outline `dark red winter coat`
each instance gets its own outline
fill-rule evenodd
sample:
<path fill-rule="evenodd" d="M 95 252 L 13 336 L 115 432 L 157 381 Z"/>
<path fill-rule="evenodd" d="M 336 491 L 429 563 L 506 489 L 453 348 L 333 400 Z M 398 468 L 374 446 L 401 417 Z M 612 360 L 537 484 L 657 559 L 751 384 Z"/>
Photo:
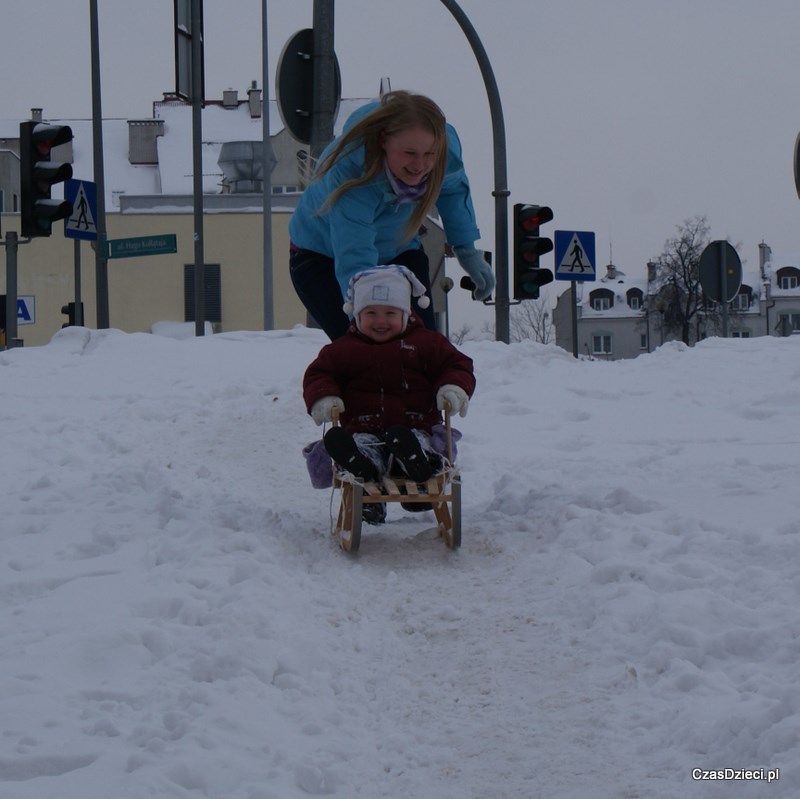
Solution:
<path fill-rule="evenodd" d="M 325 346 L 306 370 L 303 382 L 303 396 L 309 413 L 315 401 L 326 396 L 339 396 L 344 402 L 343 426 L 351 432 L 381 432 L 391 425 L 400 424 L 430 432 L 432 425 L 442 422 L 441 415 L 436 406 L 436 393 L 441 386 L 449 384 L 459 386 L 471 397 L 475 387 L 472 360 L 457 349 L 440 333 L 426 329 L 415 315 L 411 315 L 405 332 L 384 343 L 375 342 L 359 332 L 353 322 L 345 335 Z"/>

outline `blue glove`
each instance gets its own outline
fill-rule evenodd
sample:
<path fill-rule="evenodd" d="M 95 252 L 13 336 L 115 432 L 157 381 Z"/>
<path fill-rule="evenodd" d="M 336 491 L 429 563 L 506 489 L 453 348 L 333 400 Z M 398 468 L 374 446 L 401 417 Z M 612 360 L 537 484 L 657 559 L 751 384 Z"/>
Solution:
<path fill-rule="evenodd" d="M 491 267 L 485 260 L 482 254 L 473 247 L 468 245 L 461 245 L 453 248 L 460 265 L 469 276 L 475 285 L 472 295 L 474 299 L 481 301 L 489 298 L 495 287 L 495 278 Z"/>

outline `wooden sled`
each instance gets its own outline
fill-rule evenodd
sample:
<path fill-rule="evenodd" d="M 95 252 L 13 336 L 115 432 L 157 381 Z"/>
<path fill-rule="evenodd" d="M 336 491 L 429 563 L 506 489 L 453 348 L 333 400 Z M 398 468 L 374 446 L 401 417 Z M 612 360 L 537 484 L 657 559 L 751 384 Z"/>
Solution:
<path fill-rule="evenodd" d="M 455 549 L 461 546 L 461 485 L 460 474 L 454 462 L 450 412 L 445 410 L 445 421 L 447 444 L 447 467 L 421 484 L 406 477 L 386 476 L 379 482 L 363 482 L 333 464 L 333 488 L 341 491 L 341 501 L 334 533 L 338 538 L 341 548 L 349 552 L 358 552 L 361 540 L 363 504 L 396 502 L 409 503 L 429 503 L 436 517 L 439 535 L 443 538 L 448 548 Z M 334 425 L 339 424 L 338 415 L 334 414 Z"/>

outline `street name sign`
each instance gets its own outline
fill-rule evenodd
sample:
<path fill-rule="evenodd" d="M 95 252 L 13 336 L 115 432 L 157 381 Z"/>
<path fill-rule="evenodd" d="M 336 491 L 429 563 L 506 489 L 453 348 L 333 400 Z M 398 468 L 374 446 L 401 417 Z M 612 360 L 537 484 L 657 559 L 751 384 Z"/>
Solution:
<path fill-rule="evenodd" d="M 177 253 L 177 234 L 162 234 L 149 236 L 108 240 L 108 258 L 122 258 Z"/>

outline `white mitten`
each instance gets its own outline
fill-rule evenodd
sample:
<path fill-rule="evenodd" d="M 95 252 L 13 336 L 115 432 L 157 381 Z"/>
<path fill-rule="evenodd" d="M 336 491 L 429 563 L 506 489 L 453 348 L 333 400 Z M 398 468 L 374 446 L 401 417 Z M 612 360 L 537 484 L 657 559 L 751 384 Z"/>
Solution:
<path fill-rule="evenodd" d="M 437 406 L 439 410 L 445 410 L 445 404 L 449 405 L 451 414 L 458 414 L 464 418 L 467 414 L 469 400 L 468 396 L 464 390 L 457 386 L 449 384 L 441 387 L 438 391 L 436 396 Z"/>
<path fill-rule="evenodd" d="M 337 396 L 325 396 L 316 401 L 311 407 L 310 414 L 313 419 L 318 426 L 326 422 L 332 422 L 332 410 L 335 409 L 341 414 L 344 410 L 344 404 L 341 398 Z"/>

